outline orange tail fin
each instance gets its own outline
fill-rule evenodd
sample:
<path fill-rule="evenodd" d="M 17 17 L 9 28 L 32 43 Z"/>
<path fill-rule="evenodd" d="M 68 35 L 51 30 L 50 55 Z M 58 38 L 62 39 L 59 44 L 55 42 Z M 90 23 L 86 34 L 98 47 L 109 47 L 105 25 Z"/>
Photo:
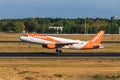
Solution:
<path fill-rule="evenodd" d="M 90 48 L 99 48 L 101 41 L 103 37 L 105 31 L 103 30 L 99 31 L 93 38 L 91 38 L 83 48 L 83 49 Z"/>

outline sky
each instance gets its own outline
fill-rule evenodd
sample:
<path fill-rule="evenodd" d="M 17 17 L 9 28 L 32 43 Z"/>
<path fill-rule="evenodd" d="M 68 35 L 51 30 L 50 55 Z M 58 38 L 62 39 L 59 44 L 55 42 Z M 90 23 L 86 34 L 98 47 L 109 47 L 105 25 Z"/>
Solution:
<path fill-rule="evenodd" d="M 0 0 L 0 17 L 1 19 L 8 18 L 21 18 L 38 17 L 43 17 L 60 18 L 82 18 L 86 17 L 93 18 L 110 18 L 112 16 L 116 16 L 120 17 L 120 0 Z"/>

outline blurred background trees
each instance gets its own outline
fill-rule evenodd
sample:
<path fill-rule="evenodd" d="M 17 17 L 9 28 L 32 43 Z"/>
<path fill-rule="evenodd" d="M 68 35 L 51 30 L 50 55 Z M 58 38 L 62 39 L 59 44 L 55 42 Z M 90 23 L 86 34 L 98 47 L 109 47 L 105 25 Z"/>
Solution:
<path fill-rule="evenodd" d="M 84 34 L 85 32 L 85 19 L 81 18 L 70 19 L 62 18 L 42 18 L 36 17 L 38 18 L 32 18 L 16 19 L 0 19 L 0 31 L 9 32 L 14 32 L 19 33 L 23 31 L 24 29 L 27 32 L 45 33 L 57 33 L 57 31 L 56 30 L 52 29 L 49 29 L 50 26 L 57 27 L 63 27 L 63 31 L 59 30 L 58 31 L 60 33 L 65 34 L 63 33 L 72 34 Z M 92 34 L 92 33 L 96 33 L 100 30 L 105 30 L 107 34 L 118 34 L 119 32 L 120 22 L 119 18 L 118 20 L 112 20 L 104 18 L 86 18 L 86 27 L 87 33 Z"/>

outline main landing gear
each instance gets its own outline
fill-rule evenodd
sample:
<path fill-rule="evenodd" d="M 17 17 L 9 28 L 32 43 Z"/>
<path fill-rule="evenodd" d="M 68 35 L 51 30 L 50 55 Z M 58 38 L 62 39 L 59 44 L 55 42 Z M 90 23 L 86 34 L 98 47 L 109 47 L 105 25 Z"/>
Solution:
<path fill-rule="evenodd" d="M 57 48 L 56 47 L 56 52 L 61 53 L 62 53 L 62 50 L 60 50 Z"/>

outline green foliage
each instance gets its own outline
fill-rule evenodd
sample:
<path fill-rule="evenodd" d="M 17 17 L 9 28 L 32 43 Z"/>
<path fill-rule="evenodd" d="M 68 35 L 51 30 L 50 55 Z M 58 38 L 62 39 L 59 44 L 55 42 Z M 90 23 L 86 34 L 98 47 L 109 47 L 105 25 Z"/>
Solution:
<path fill-rule="evenodd" d="M 7 32 L 11 31 L 13 32 L 17 32 L 17 33 L 22 31 L 25 30 L 29 32 L 46 33 L 57 33 L 57 30 L 53 29 L 49 29 L 49 26 L 62 27 L 63 27 L 63 31 L 59 30 L 58 31 L 59 33 L 63 33 L 72 34 L 77 33 L 84 34 L 85 32 L 85 19 L 81 18 L 72 19 L 56 18 L 40 18 L 36 17 L 38 18 L 32 18 L 16 19 L 1 19 L 0 22 L 0 30 L 3 31 L 7 31 Z M 87 18 L 86 21 L 86 28 L 88 29 L 86 29 L 89 34 L 97 33 L 100 30 L 105 30 L 107 34 L 117 34 L 119 33 L 120 21 L 120 20 L 112 20 L 101 18 L 97 18 L 95 19 L 91 18 Z"/>
<path fill-rule="evenodd" d="M 13 23 L 12 30 L 17 33 L 22 32 L 24 29 L 25 31 L 25 26 L 22 22 L 18 21 L 17 21 Z"/>
<path fill-rule="evenodd" d="M 26 23 L 26 30 L 29 32 L 36 32 L 38 30 L 39 26 L 39 25 L 37 21 L 38 20 L 36 20 L 33 18 L 29 18 L 27 22 Z"/>

